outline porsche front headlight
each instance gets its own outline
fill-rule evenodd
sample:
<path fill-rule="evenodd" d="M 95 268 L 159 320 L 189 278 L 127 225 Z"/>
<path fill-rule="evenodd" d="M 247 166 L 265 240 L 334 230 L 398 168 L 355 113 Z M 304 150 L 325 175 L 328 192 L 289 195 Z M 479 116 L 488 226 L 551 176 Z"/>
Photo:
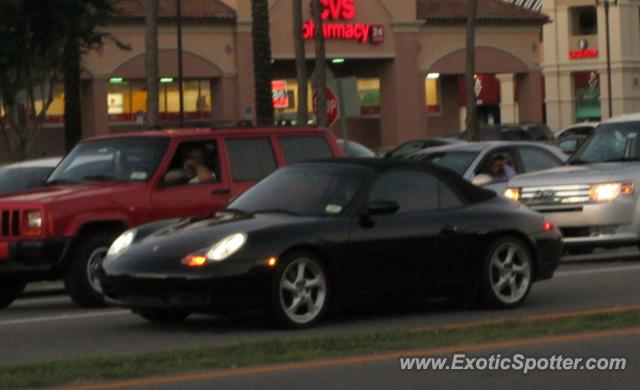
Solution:
<path fill-rule="evenodd" d="M 116 256 L 120 254 L 126 250 L 133 242 L 135 238 L 137 232 L 135 229 L 131 229 L 124 232 L 113 242 L 108 251 L 108 256 Z"/>
<path fill-rule="evenodd" d="M 224 238 L 212 246 L 209 250 L 206 255 L 207 259 L 214 261 L 221 261 L 231 256 L 243 247 L 247 240 L 247 235 L 244 233 L 236 233 L 231 235 Z"/>

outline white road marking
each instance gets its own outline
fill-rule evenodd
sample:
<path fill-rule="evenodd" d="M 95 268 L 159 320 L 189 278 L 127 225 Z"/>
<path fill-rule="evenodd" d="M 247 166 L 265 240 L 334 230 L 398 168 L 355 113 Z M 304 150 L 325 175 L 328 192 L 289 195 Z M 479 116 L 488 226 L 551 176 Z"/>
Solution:
<path fill-rule="evenodd" d="M 616 267 L 600 268 L 583 270 L 569 271 L 556 272 L 554 277 L 575 276 L 580 275 L 595 274 L 604 273 L 621 272 L 636 271 L 640 271 L 640 265 L 636 265 L 632 266 L 624 266 Z"/>
<path fill-rule="evenodd" d="M 114 310 L 102 311 L 94 313 L 68 314 L 32 318 L 18 319 L 8 320 L 4 321 L 0 321 L 0 326 L 7 325 L 20 325 L 24 324 L 46 322 L 53 321 L 68 320 L 90 318 L 111 316 L 128 314 L 131 312 L 128 310 L 116 309 L 118 310 Z"/>

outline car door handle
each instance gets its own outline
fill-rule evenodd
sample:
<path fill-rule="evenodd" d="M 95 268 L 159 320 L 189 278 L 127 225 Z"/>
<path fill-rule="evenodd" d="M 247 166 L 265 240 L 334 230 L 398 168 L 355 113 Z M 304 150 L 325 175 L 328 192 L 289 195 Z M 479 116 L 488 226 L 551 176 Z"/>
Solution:
<path fill-rule="evenodd" d="M 225 189 L 220 189 L 212 191 L 212 196 L 223 195 L 227 195 L 231 194 L 231 190 L 228 188 L 223 188 Z"/>
<path fill-rule="evenodd" d="M 458 234 L 459 230 L 459 229 L 457 226 L 447 225 L 443 227 L 440 234 L 443 235 L 453 235 Z"/>

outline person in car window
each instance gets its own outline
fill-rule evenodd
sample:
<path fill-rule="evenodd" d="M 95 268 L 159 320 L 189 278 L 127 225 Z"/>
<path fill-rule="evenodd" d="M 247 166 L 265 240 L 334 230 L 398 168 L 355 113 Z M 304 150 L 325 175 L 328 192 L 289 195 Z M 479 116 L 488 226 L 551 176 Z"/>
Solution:
<path fill-rule="evenodd" d="M 216 180 L 216 175 L 205 165 L 204 158 L 204 150 L 198 147 L 192 147 L 187 152 L 184 161 L 183 168 L 189 180 L 189 184 L 210 183 Z"/>
<path fill-rule="evenodd" d="M 514 168 L 507 161 L 504 155 L 499 154 L 493 157 L 490 167 L 490 174 L 495 182 L 505 182 L 517 174 Z"/>

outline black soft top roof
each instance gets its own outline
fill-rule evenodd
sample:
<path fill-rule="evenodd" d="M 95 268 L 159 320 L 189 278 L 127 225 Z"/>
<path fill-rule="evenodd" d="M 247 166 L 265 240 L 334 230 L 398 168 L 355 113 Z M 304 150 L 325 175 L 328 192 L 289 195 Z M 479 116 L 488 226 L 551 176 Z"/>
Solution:
<path fill-rule="evenodd" d="M 301 164 L 310 163 L 326 163 L 366 167 L 379 173 L 392 169 L 405 168 L 424 170 L 429 172 L 435 175 L 456 189 L 459 194 L 464 197 L 467 202 L 474 203 L 485 201 L 495 198 L 497 195 L 494 191 L 481 188 L 472 184 L 453 171 L 446 168 L 434 165 L 429 162 L 399 159 L 365 158 L 341 158 L 337 159 L 329 159 L 309 161 Z"/>

